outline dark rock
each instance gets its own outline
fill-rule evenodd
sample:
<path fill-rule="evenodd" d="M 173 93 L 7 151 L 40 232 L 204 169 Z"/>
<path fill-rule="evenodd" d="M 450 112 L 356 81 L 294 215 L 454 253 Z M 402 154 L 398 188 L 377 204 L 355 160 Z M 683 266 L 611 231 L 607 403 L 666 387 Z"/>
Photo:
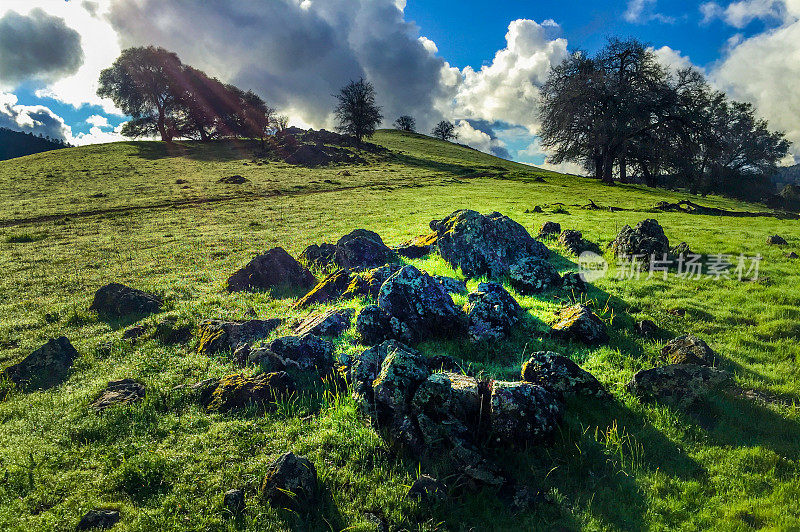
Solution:
<path fill-rule="evenodd" d="M 123 379 L 109 382 L 107 388 L 101 392 L 100 396 L 91 404 L 91 408 L 95 411 L 102 411 L 113 406 L 132 404 L 141 401 L 145 396 L 146 390 L 145 385 L 131 379 Z"/>
<path fill-rule="evenodd" d="M 233 175 L 231 176 L 224 177 L 218 180 L 218 183 L 227 184 L 233 184 L 238 185 L 243 184 L 249 182 L 247 179 L 240 175 Z"/>
<path fill-rule="evenodd" d="M 125 331 L 122 336 L 122 339 L 129 340 L 133 340 L 139 338 L 147 333 L 147 327 L 143 325 L 138 325 L 130 328 Z"/>
<path fill-rule="evenodd" d="M 386 264 L 394 258 L 392 250 L 386 246 L 378 234 L 364 229 L 358 229 L 342 237 L 336 244 L 335 261 L 340 268 L 359 270 L 373 269 Z"/>
<path fill-rule="evenodd" d="M 718 360 L 713 350 L 708 346 L 706 342 L 692 335 L 685 335 L 676 338 L 667 343 L 662 349 L 661 355 L 672 364 L 693 364 L 705 366 L 713 366 L 717 365 Z"/>
<path fill-rule="evenodd" d="M 295 391 L 295 385 L 291 378 L 284 371 L 274 373 L 264 373 L 251 377 L 241 374 L 229 375 L 213 383 L 205 382 L 199 395 L 201 404 L 209 411 L 227 412 L 231 410 L 244 408 L 251 405 L 264 409 L 269 409 L 279 400 L 288 396 Z"/>
<path fill-rule="evenodd" d="M 652 338 L 658 335 L 659 331 L 658 327 L 653 321 L 649 320 L 643 320 L 636 323 L 636 329 L 638 334 L 645 338 Z"/>
<path fill-rule="evenodd" d="M 472 278 L 485 275 L 491 278 L 500 278 L 508 274 L 510 266 L 525 257 L 547 258 L 549 251 L 542 243 L 532 238 L 522 225 L 498 213 L 493 213 L 487 216 L 471 210 L 460 210 L 439 221 L 431 221 L 431 227 L 438 235 L 437 246 L 443 259 L 456 269 L 460 268 L 465 276 Z"/>
<path fill-rule="evenodd" d="M 576 272 L 566 272 L 561 279 L 561 288 L 569 293 L 585 293 L 587 290 L 587 285 L 581 274 Z"/>
<path fill-rule="evenodd" d="M 314 167 L 327 165 L 331 163 L 333 159 L 322 148 L 306 144 L 303 144 L 287 157 L 283 161 L 289 164 L 308 167 Z"/>
<path fill-rule="evenodd" d="M 180 323 L 176 316 L 166 316 L 154 325 L 154 329 L 152 333 L 152 337 L 167 345 L 179 344 L 187 342 L 191 339 L 193 326 L 186 322 Z"/>
<path fill-rule="evenodd" d="M 489 282 L 480 284 L 476 292 L 469 294 L 467 303 L 464 308 L 468 318 L 468 331 L 470 339 L 475 342 L 484 341 L 499 340 L 508 336 L 513 326 L 517 324 L 522 309 L 515 299 L 499 283 Z"/>
<path fill-rule="evenodd" d="M 552 352 L 537 352 L 522 366 L 522 377 L 523 381 L 541 386 L 561 398 L 580 396 L 590 396 L 604 398 L 609 395 L 600 382 L 592 375 L 583 369 L 570 359 Z"/>
<path fill-rule="evenodd" d="M 787 254 L 787 258 L 792 259 L 796 259 L 800 258 L 797 253 L 793 252 L 789 252 L 791 253 Z"/>
<path fill-rule="evenodd" d="M 120 512 L 115 510 L 93 509 L 84 515 L 79 522 L 76 528 L 77 531 L 86 531 L 100 529 L 110 529 L 121 520 Z"/>
<path fill-rule="evenodd" d="M 251 344 L 256 341 L 267 337 L 283 322 L 280 318 L 265 320 L 252 320 L 245 322 L 226 322 L 218 320 L 211 320 L 201 323 L 199 327 L 198 352 L 202 354 L 209 355 L 228 350 L 234 351 L 243 344 Z"/>
<path fill-rule="evenodd" d="M 561 233 L 561 228 L 560 224 L 552 221 L 546 221 L 541 227 L 539 231 L 539 238 L 558 235 Z"/>
<path fill-rule="evenodd" d="M 236 292 L 252 290 L 264 290 L 273 288 L 310 289 L 317 284 L 317 280 L 311 272 L 303 266 L 284 250 L 280 247 L 276 247 L 257 257 L 240 270 L 234 273 L 227 281 L 227 287 L 230 292 Z"/>
<path fill-rule="evenodd" d="M 557 270 L 546 260 L 528 257 L 530 258 L 524 258 L 511 265 L 508 276 L 510 284 L 518 291 L 523 294 L 538 294 L 557 286 L 562 282 Z"/>
<path fill-rule="evenodd" d="M 554 333 L 558 336 L 579 341 L 588 345 L 595 345 L 607 342 L 609 339 L 605 323 L 591 311 L 588 307 L 579 304 L 562 310 L 559 314 L 559 321 L 552 327 Z"/>
<path fill-rule="evenodd" d="M 680 244 L 670 249 L 670 254 L 675 257 L 682 257 L 686 258 L 694 255 L 687 242 L 681 242 Z"/>
<path fill-rule="evenodd" d="M 709 367 L 690 364 L 676 364 L 647 370 L 639 371 L 626 386 L 630 393 L 644 401 L 659 401 L 672 406 L 681 407 L 693 406 L 701 402 L 711 393 L 732 383 L 732 377 L 728 372 Z"/>
<path fill-rule="evenodd" d="M 407 498 L 415 500 L 419 500 L 426 503 L 437 502 L 443 502 L 447 497 L 447 488 L 442 482 L 427 474 L 423 474 L 415 480 L 407 493 Z"/>
<path fill-rule="evenodd" d="M 397 264 L 389 264 L 364 272 L 356 274 L 352 277 L 350 283 L 344 292 L 341 297 L 345 299 L 350 299 L 358 297 L 373 299 L 377 299 L 380 289 L 384 282 L 401 269 L 401 266 Z"/>
<path fill-rule="evenodd" d="M 770 245 L 787 245 L 788 243 L 784 238 L 778 235 L 775 235 L 768 237 L 767 242 Z"/>
<path fill-rule="evenodd" d="M 223 499 L 223 505 L 234 517 L 242 514 L 245 508 L 245 495 L 243 491 L 238 489 L 232 489 L 225 492 Z"/>
<path fill-rule="evenodd" d="M 425 363 L 424 358 L 419 352 L 401 344 L 387 345 L 386 356 L 381 364 L 381 370 L 373 384 L 374 401 L 378 409 L 379 419 L 393 418 L 408 413 L 410 402 L 418 386 L 429 377 L 430 371 Z"/>
<path fill-rule="evenodd" d="M 637 224 L 635 228 L 625 225 L 611 245 L 615 255 L 627 258 L 643 257 L 648 258 L 654 255 L 659 258 L 670 251 L 669 241 L 665 235 L 663 229 L 656 220 L 648 219 Z"/>
<path fill-rule="evenodd" d="M 262 496 L 275 508 L 288 508 L 299 511 L 308 510 L 310 506 L 317 498 L 319 489 L 316 470 L 314 466 L 307 458 L 294 455 L 290 452 L 281 456 L 268 467 L 261 489 Z"/>
<path fill-rule="evenodd" d="M 78 357 L 78 353 L 66 337 L 61 337 L 57 339 L 52 339 L 18 363 L 8 367 L 0 373 L 0 377 L 8 379 L 23 390 L 47 389 L 55 386 L 66 380 L 74 361 Z"/>
<path fill-rule="evenodd" d="M 416 343 L 428 338 L 437 337 L 445 337 L 461 330 L 463 325 L 459 310 L 454 304 L 449 294 L 445 293 L 437 282 L 429 275 L 413 266 L 406 266 L 391 277 L 381 287 L 378 298 L 378 306 L 391 316 L 390 321 L 393 337 L 408 343 Z"/>
<path fill-rule="evenodd" d="M 452 294 L 459 294 L 464 293 L 468 290 L 465 282 L 451 277 L 436 275 L 432 276 L 441 286 L 447 293 Z"/>
<path fill-rule="evenodd" d="M 353 395 L 368 411 L 373 404 L 373 392 L 372 387 L 374 382 L 380 374 L 383 362 L 390 353 L 401 352 L 408 352 L 413 358 L 422 356 L 416 351 L 394 340 L 390 340 L 370 348 L 355 356 L 349 369 L 349 375 L 353 388 Z"/>
<path fill-rule="evenodd" d="M 162 305 L 162 300 L 156 296 L 118 283 L 111 283 L 99 289 L 95 294 L 93 302 L 89 309 L 96 311 L 102 316 L 117 319 L 132 316 L 142 316 L 159 312 Z"/>
<path fill-rule="evenodd" d="M 349 270 L 341 269 L 330 274 L 321 281 L 307 294 L 292 305 L 297 308 L 306 308 L 314 304 L 326 304 L 340 298 L 351 282 L 351 273 Z"/>
<path fill-rule="evenodd" d="M 321 373 L 326 374 L 330 372 L 333 366 L 333 346 L 330 342 L 312 334 L 307 334 L 302 336 L 289 336 L 276 339 L 269 344 L 269 350 L 273 353 L 288 367 L 294 366 L 301 370 L 315 370 Z"/>
<path fill-rule="evenodd" d="M 434 232 L 427 235 L 421 235 L 400 244 L 395 250 L 397 254 L 403 257 L 411 259 L 415 259 L 424 257 L 430 254 L 435 246 L 438 238 L 438 233 Z"/>
<path fill-rule="evenodd" d="M 390 325 L 391 316 L 385 311 L 376 305 L 370 305 L 363 308 L 356 320 L 356 331 L 360 342 L 365 345 L 376 345 L 385 341 L 393 336 L 391 324 Z"/>
<path fill-rule="evenodd" d="M 320 269 L 326 269 L 335 265 L 335 260 L 336 246 L 328 243 L 324 243 L 320 245 L 313 244 L 309 246 L 303 251 L 299 257 L 299 261 L 309 267 Z"/>
<path fill-rule="evenodd" d="M 310 315 L 299 325 L 295 329 L 295 334 L 301 336 L 308 334 L 313 334 L 318 336 L 337 337 L 350 327 L 353 312 L 352 309 L 341 310 L 333 309 L 329 309 L 323 311 L 315 312 Z"/>
<path fill-rule="evenodd" d="M 543 387 L 524 382 L 511 382 L 493 381 L 491 385 L 491 422 L 493 438 L 495 442 L 523 448 L 527 444 L 538 444 L 550 439 L 563 416 L 563 408 L 558 398 Z"/>
<path fill-rule="evenodd" d="M 483 410 L 483 394 L 482 384 L 476 378 L 456 373 L 440 372 L 431 374 L 417 389 L 412 400 L 412 407 L 427 452 L 433 454 L 439 449 L 461 444 L 463 440 L 468 442 L 485 424 L 484 415 L 488 421 L 488 409 Z"/>
<path fill-rule="evenodd" d="M 568 250 L 575 255 L 579 255 L 585 251 L 588 251 L 595 248 L 595 246 L 583 238 L 582 232 L 574 230 L 564 230 L 559 236 L 558 241 Z"/>

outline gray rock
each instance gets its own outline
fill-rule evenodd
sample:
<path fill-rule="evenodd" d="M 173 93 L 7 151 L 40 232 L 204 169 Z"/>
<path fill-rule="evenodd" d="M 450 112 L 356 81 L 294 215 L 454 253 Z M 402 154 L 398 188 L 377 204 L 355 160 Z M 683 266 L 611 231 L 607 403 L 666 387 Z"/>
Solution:
<path fill-rule="evenodd" d="M 311 272 L 280 247 L 276 247 L 255 258 L 243 268 L 234 273 L 227 281 L 227 287 L 230 292 L 237 292 L 255 290 L 264 290 L 272 288 L 310 289 L 317 284 L 317 280 Z"/>
<path fill-rule="evenodd" d="M 587 285 L 580 273 L 574 272 L 566 272 L 561 279 L 561 288 L 571 294 L 574 293 L 576 294 L 587 293 Z"/>
<path fill-rule="evenodd" d="M 93 302 L 89 309 L 96 311 L 102 317 L 114 319 L 143 316 L 159 312 L 163 303 L 159 297 L 118 283 L 111 283 L 100 288 L 95 294 Z"/>
<path fill-rule="evenodd" d="M 676 338 L 667 343 L 662 349 L 661 355 L 672 364 L 694 364 L 706 366 L 716 366 L 718 361 L 715 353 L 703 340 L 691 335 L 685 335 Z"/>
<path fill-rule="evenodd" d="M 75 530 L 84 531 L 100 529 L 104 530 L 111 528 L 121 520 L 120 512 L 115 510 L 97 509 L 93 509 L 88 512 L 82 517 Z"/>
<path fill-rule="evenodd" d="M 317 498 L 319 489 L 316 470 L 311 461 L 304 457 L 299 457 L 290 452 L 281 456 L 268 467 L 261 489 L 262 496 L 275 508 L 289 508 L 299 511 L 309 510 Z"/>
<path fill-rule="evenodd" d="M 381 287 L 389 278 L 400 270 L 401 266 L 397 264 L 389 264 L 360 273 L 354 275 L 345 291 L 344 291 L 341 298 L 350 299 L 358 297 L 376 300 Z"/>
<path fill-rule="evenodd" d="M 520 447 L 530 444 L 539 444 L 550 439 L 563 416 L 563 408 L 557 397 L 540 386 L 524 382 L 510 382 L 494 381 L 491 385 L 491 423 L 493 440 L 497 443 Z"/>
<path fill-rule="evenodd" d="M 333 369 L 333 343 L 312 334 L 307 334 L 302 336 L 287 336 L 273 340 L 268 347 L 283 363 L 287 367 L 295 367 L 302 371 L 315 370 L 326 375 Z"/>
<path fill-rule="evenodd" d="M 341 310 L 333 309 L 329 309 L 312 313 L 299 325 L 295 329 L 295 334 L 301 336 L 308 334 L 313 334 L 319 336 L 336 337 L 340 335 L 350 327 L 351 320 L 353 312 L 352 309 Z"/>
<path fill-rule="evenodd" d="M 55 386 L 66 380 L 74 361 L 78 357 L 78 353 L 66 337 L 61 337 L 57 339 L 52 339 L 18 363 L 8 367 L 0 373 L 0 376 L 8 379 L 21 389 L 26 390 L 47 389 Z"/>
<path fill-rule="evenodd" d="M 356 331 L 360 342 L 365 345 L 376 345 L 383 342 L 388 339 L 392 338 L 393 334 L 390 321 L 391 317 L 388 313 L 376 305 L 370 305 L 363 308 L 356 320 Z"/>
<path fill-rule="evenodd" d="M 574 255 L 578 255 L 593 248 L 592 244 L 583 238 L 582 232 L 575 230 L 565 230 L 560 234 L 558 239 L 560 243 Z"/>
<path fill-rule="evenodd" d="M 561 398 L 581 396 L 590 396 L 604 398 L 609 397 L 608 393 L 599 381 L 592 375 L 583 369 L 570 359 L 552 352 L 539 352 L 533 354 L 529 360 L 522 366 L 522 380 L 534 384 L 541 386 Z"/>
<path fill-rule="evenodd" d="M 264 373 L 251 377 L 244 374 L 233 374 L 217 380 L 208 380 L 197 384 L 195 392 L 201 405 L 211 412 L 226 412 L 253 406 L 266 410 L 273 408 L 277 401 L 290 396 L 296 389 L 294 381 L 283 371 L 273 373 Z"/>
<path fill-rule="evenodd" d="M 500 340 L 508 336 L 513 326 L 518 323 L 522 309 L 515 299 L 499 283 L 489 282 L 480 284 L 476 292 L 469 294 L 468 303 L 463 307 L 468 319 L 468 331 L 470 339 L 475 342 L 484 341 Z"/>
<path fill-rule="evenodd" d="M 591 311 L 588 307 L 579 304 L 562 310 L 559 314 L 559 318 L 556 324 L 552 328 L 555 335 L 563 338 L 572 339 L 590 345 L 595 345 L 607 342 L 609 338 L 605 323 Z"/>
<path fill-rule="evenodd" d="M 95 411 L 102 411 L 113 406 L 132 404 L 140 401 L 145 398 L 146 389 L 145 385 L 134 380 L 130 379 L 123 379 L 109 382 L 107 388 L 101 392 L 100 396 L 91 404 L 91 408 Z"/>
<path fill-rule="evenodd" d="M 386 246 L 378 234 L 364 229 L 358 229 L 340 238 L 336 245 L 335 260 L 340 269 L 365 270 L 379 267 L 391 261 L 394 257 L 392 250 Z"/>
<path fill-rule="evenodd" d="M 447 497 L 447 488 L 442 482 L 427 474 L 423 474 L 415 480 L 407 493 L 407 498 L 415 500 L 420 500 L 427 503 L 434 502 L 443 502 Z"/>
<path fill-rule="evenodd" d="M 441 286 L 447 293 L 452 294 L 459 294 L 464 293 L 468 290 L 465 282 L 454 278 L 445 276 L 437 275 L 433 275 L 433 277 Z"/>
<path fill-rule="evenodd" d="M 209 355 L 224 351 L 234 351 L 244 344 L 249 345 L 258 340 L 264 339 L 270 335 L 275 329 L 281 325 L 282 320 L 277 318 L 266 320 L 252 320 L 244 322 L 228 322 L 217 320 L 210 320 L 202 322 L 199 326 L 198 341 L 198 353 Z"/>
<path fill-rule="evenodd" d="M 645 338 L 652 338 L 659 334 L 659 329 L 657 325 L 651 320 L 646 319 L 637 322 L 636 326 L 636 330 L 638 334 Z"/>
<path fill-rule="evenodd" d="M 225 492 L 223 499 L 223 505 L 234 517 L 242 514 L 245 508 L 245 495 L 243 491 L 238 489 L 232 489 Z"/>
<path fill-rule="evenodd" d="M 675 364 L 646 370 L 639 371 L 626 386 L 629 392 L 643 401 L 658 401 L 672 406 L 684 408 L 697 405 L 716 390 L 723 388 L 732 384 L 732 377 L 728 372 L 710 367 L 690 364 Z"/>
<path fill-rule="evenodd" d="M 615 255 L 627 258 L 640 257 L 648 258 L 654 255 L 659 258 L 670 252 L 669 240 L 665 235 L 663 229 L 656 220 L 648 219 L 638 223 L 634 229 L 627 225 L 623 228 L 612 243 L 612 248 Z"/>
<path fill-rule="evenodd" d="M 539 231 L 539 238 L 553 236 L 561 234 L 561 228 L 560 224 L 550 221 L 546 221 L 541 227 Z"/>
<path fill-rule="evenodd" d="M 299 256 L 299 261 L 310 268 L 325 269 L 329 268 L 335 265 L 335 259 L 336 247 L 334 244 L 324 243 L 320 245 L 313 244 L 307 247 Z"/>
<path fill-rule="evenodd" d="M 538 294 L 558 286 L 561 282 L 561 278 L 557 271 L 550 263 L 545 260 L 534 258 L 525 258 L 513 264 L 510 268 L 508 277 L 512 287 L 523 294 Z"/>

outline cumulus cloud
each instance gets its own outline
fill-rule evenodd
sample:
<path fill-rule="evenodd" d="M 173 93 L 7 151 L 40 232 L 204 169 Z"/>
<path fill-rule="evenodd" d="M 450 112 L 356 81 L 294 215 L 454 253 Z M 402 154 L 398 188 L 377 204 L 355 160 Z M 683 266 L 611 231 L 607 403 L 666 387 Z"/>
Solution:
<path fill-rule="evenodd" d="M 774 21 L 784 20 L 794 8 L 800 8 L 800 3 L 795 0 L 740 0 L 729 4 L 723 8 L 719 3 L 711 2 L 701 4 L 700 9 L 703 19 L 703 23 L 708 23 L 715 19 L 722 19 L 728 24 L 737 28 L 743 28 L 755 20 Z"/>
<path fill-rule="evenodd" d="M 54 80 L 75 73 L 83 63 L 84 54 L 81 45 L 81 37 L 78 32 L 67 26 L 63 18 L 52 16 L 37 8 L 25 16 L 13 11 L 7 11 L 0 19 L 0 79 L 6 85 L 34 79 Z"/>
<path fill-rule="evenodd" d="M 66 140 L 71 139 L 71 129 L 67 126 L 62 118 L 54 113 L 49 108 L 40 105 L 34 106 L 20 105 L 17 98 L 14 94 L 0 92 L 0 127 L 28 133 L 39 134 L 57 139 Z"/>
<path fill-rule="evenodd" d="M 93 115 L 85 119 L 87 123 L 97 128 L 110 127 L 107 117 L 99 115 Z"/>
<path fill-rule="evenodd" d="M 503 159 L 511 159 L 510 154 L 505 143 L 497 135 L 492 124 L 486 121 L 476 120 L 459 120 L 456 124 L 456 132 L 458 135 L 458 141 L 483 152 L 492 154 Z"/>
<path fill-rule="evenodd" d="M 667 16 L 656 11 L 657 0 L 629 0 L 626 11 L 624 12 L 623 17 L 626 21 L 635 24 L 641 24 L 654 21 L 671 24 L 676 21 L 674 17 Z"/>
<path fill-rule="evenodd" d="M 663 46 L 663 47 L 656 49 L 651 48 L 660 64 L 672 72 L 691 67 L 698 68 L 692 62 L 689 57 L 682 54 L 680 50 L 675 50 L 668 46 Z"/>

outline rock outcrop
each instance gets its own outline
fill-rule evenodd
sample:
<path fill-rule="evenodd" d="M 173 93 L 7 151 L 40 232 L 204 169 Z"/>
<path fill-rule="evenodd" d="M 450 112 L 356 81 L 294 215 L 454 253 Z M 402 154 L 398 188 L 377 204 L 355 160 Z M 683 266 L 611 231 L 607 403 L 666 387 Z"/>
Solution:
<path fill-rule="evenodd" d="M 615 255 L 627 258 L 648 258 L 652 256 L 662 257 L 670 251 L 669 241 L 662 228 L 656 220 L 648 219 L 638 223 L 634 229 L 627 225 L 623 227 L 611 245 Z"/>
<path fill-rule="evenodd" d="M 467 303 L 464 308 L 468 321 L 468 333 L 471 340 L 476 342 L 483 341 L 496 341 L 506 338 L 514 325 L 518 323 L 522 309 L 516 300 L 499 283 L 489 282 L 479 284 L 477 291 L 469 294 Z"/>
<path fill-rule="evenodd" d="M 533 354 L 529 360 L 522 366 L 522 380 L 541 386 L 561 398 L 580 396 L 589 396 L 602 398 L 609 397 L 608 393 L 597 379 L 570 359 L 552 352 L 539 352 Z"/>
<path fill-rule="evenodd" d="M 227 281 L 227 287 L 230 292 L 234 292 L 258 290 L 266 290 L 271 288 L 310 289 L 317 284 L 317 280 L 311 272 L 280 247 L 276 247 L 255 258 L 243 268 L 234 273 Z"/>

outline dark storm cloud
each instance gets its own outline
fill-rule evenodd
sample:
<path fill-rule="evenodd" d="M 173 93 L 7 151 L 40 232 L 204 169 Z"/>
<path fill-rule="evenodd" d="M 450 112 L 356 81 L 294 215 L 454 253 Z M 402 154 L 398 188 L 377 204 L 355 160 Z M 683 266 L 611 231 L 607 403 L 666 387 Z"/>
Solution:
<path fill-rule="evenodd" d="M 54 79 L 75 73 L 82 64 L 84 57 L 79 33 L 66 25 L 64 19 L 48 15 L 42 9 L 33 9 L 27 17 L 10 10 L 0 20 L 0 84 L 17 83 L 32 79 Z"/>
<path fill-rule="evenodd" d="M 434 111 L 434 100 L 439 97 L 442 60 L 431 55 L 418 39 L 418 28 L 404 20 L 404 16 L 392 0 L 317 0 L 302 2 L 291 0 L 252 1 L 242 0 L 220 0 L 213 2 L 194 0 L 114 0 L 109 17 L 118 32 L 123 46 L 156 44 L 177 52 L 182 60 L 247 89 L 253 89 L 272 104 L 316 126 L 329 124 L 335 93 L 349 81 L 364 77 L 374 83 L 388 125 L 400 114 L 413 114 L 424 129 L 441 117 Z"/>

